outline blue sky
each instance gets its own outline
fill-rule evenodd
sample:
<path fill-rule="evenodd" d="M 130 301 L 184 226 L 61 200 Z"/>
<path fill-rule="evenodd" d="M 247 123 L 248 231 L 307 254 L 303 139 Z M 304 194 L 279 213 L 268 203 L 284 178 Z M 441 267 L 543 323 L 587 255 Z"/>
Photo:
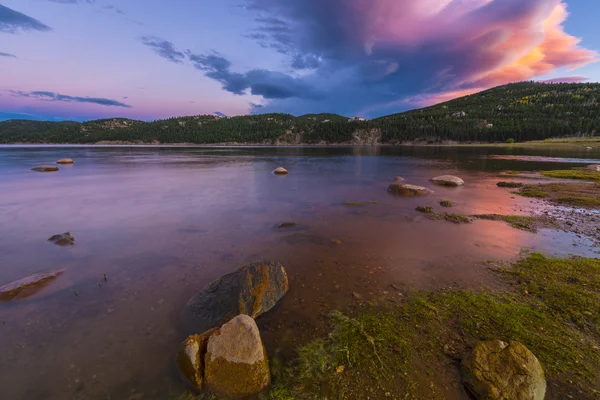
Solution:
<path fill-rule="evenodd" d="M 0 120 L 15 118 L 59 120 L 65 119 L 82 120 L 120 116 L 146 120 L 175 116 L 222 112 L 230 116 L 258 112 L 288 112 L 296 115 L 311 112 L 333 112 L 371 117 L 431 104 L 512 81 L 537 80 L 600 81 L 600 67 L 596 62 L 600 41 L 595 16 L 600 15 L 600 2 L 585 0 L 449 0 L 288 0 L 284 2 L 276 0 L 119 0 L 0 0 Z"/>

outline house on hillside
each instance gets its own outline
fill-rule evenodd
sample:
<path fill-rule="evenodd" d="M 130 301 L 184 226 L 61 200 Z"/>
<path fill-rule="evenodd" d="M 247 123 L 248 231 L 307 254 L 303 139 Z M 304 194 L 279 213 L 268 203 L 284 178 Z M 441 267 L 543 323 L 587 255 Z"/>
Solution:
<path fill-rule="evenodd" d="M 366 119 L 362 117 L 354 116 L 350 118 L 349 121 L 366 121 Z"/>

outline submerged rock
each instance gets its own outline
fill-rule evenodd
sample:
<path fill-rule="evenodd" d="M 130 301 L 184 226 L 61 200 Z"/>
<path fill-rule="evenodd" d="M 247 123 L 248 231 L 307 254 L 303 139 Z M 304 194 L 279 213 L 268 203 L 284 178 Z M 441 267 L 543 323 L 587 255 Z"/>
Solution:
<path fill-rule="evenodd" d="M 34 274 L 6 284 L 1 286 L 0 287 L 0 301 L 6 301 L 26 298 L 31 296 L 38 292 L 51 282 L 61 275 L 65 271 L 63 270 L 51 272 Z"/>
<path fill-rule="evenodd" d="M 478 400 L 543 400 L 546 392 L 546 382 L 543 369 L 535 355 L 519 342 L 506 343 L 498 340 L 493 340 L 478 343 L 470 354 L 462 361 L 461 372 L 465 386 Z"/>
<path fill-rule="evenodd" d="M 280 224 L 276 227 L 279 229 L 289 229 L 297 227 L 297 224 L 293 222 L 285 222 Z"/>
<path fill-rule="evenodd" d="M 285 168 L 279 167 L 274 170 L 273 173 L 277 175 L 284 175 L 288 174 L 288 172 Z"/>
<path fill-rule="evenodd" d="M 437 184 L 437 185 L 448 186 L 462 186 L 466 183 L 460 178 L 455 176 L 449 175 L 444 175 L 442 176 L 436 177 L 432 179 L 431 178 L 431 182 Z"/>
<path fill-rule="evenodd" d="M 600 172 L 600 164 L 596 165 L 590 165 L 585 168 L 592 171 Z"/>
<path fill-rule="evenodd" d="M 65 159 L 61 159 L 56 162 L 58 164 L 72 164 L 75 162 L 72 159 L 68 158 L 63 158 Z"/>
<path fill-rule="evenodd" d="M 245 266 L 230 274 L 224 276 L 210 284 L 190 300 L 184 312 L 184 319 L 187 326 L 188 319 L 195 332 L 201 332 L 220 326 L 231 319 L 240 314 L 245 314 L 255 318 L 268 311 L 286 294 L 289 288 L 288 278 L 285 269 L 280 263 L 264 261 Z"/>
<path fill-rule="evenodd" d="M 206 351 L 209 337 L 216 331 L 216 329 L 212 329 L 200 335 L 191 335 L 181 344 L 177 359 L 177 363 L 180 371 L 185 378 L 196 387 L 199 389 L 203 389 L 204 377 L 204 358 Z"/>
<path fill-rule="evenodd" d="M 400 196 L 404 196 L 408 197 L 413 196 L 423 196 L 435 193 L 433 190 L 423 187 L 414 185 L 406 184 L 392 184 L 388 187 L 387 191 L 392 194 Z"/>
<path fill-rule="evenodd" d="M 208 340 L 205 361 L 204 379 L 206 387 L 209 391 L 227 398 L 243 398 L 260 393 L 270 385 L 271 379 L 267 354 L 261 339 L 260 333 L 254 319 L 246 315 L 239 315 L 214 332 Z"/>
<path fill-rule="evenodd" d="M 75 243 L 75 238 L 68 232 L 65 233 L 56 235 L 55 235 L 49 238 L 48 241 L 52 242 L 57 245 L 61 246 L 65 246 L 72 245 Z"/>
<path fill-rule="evenodd" d="M 37 166 L 31 169 L 32 171 L 41 172 L 55 172 L 59 170 L 59 168 L 55 166 L 51 165 L 39 165 L 41 166 Z"/>

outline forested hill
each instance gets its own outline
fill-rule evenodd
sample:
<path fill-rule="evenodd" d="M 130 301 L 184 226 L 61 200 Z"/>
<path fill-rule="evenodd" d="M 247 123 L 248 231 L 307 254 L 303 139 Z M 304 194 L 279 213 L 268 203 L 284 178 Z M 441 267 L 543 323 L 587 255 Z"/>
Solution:
<path fill-rule="evenodd" d="M 0 143 L 186 143 L 207 144 L 211 143 L 289 144 L 341 143 L 362 144 L 417 142 L 433 143 L 447 141 L 474 142 L 503 142 L 510 139 L 521 141 L 580 135 L 594 135 L 600 131 L 600 84 L 546 84 L 526 82 L 506 85 L 430 107 L 387 116 L 367 121 L 357 120 L 334 114 L 310 114 L 297 117 L 287 114 L 265 114 L 225 118 L 209 115 L 183 117 L 147 122 L 119 118 L 84 122 L 47 122 L 16 120 L 0 122 Z"/>

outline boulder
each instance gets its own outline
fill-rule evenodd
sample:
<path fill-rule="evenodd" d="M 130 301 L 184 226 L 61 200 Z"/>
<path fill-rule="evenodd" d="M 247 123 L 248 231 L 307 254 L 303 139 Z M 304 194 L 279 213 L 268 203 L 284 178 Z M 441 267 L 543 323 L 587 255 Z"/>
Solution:
<path fill-rule="evenodd" d="M 284 175 L 288 174 L 288 171 L 285 169 L 281 167 L 274 169 L 273 173 L 277 175 Z"/>
<path fill-rule="evenodd" d="M 58 271 L 34 274 L 0 286 L 0 301 L 5 301 L 21 299 L 29 297 L 38 292 L 51 282 L 61 275 L 65 270 L 60 270 Z"/>
<path fill-rule="evenodd" d="M 430 189 L 423 187 L 414 185 L 406 184 L 391 184 L 388 188 L 388 192 L 395 195 L 408 197 L 415 196 L 424 196 L 435 193 Z"/>
<path fill-rule="evenodd" d="M 443 186 L 452 186 L 456 187 L 458 186 L 462 186 L 466 183 L 460 178 L 455 176 L 449 175 L 442 175 L 444 176 L 439 176 L 432 179 L 431 180 L 432 183 Z"/>
<path fill-rule="evenodd" d="M 590 165 L 586 167 L 587 170 L 596 171 L 596 172 L 600 172 L 600 164 L 598 165 Z"/>
<path fill-rule="evenodd" d="M 206 353 L 207 345 L 209 337 L 216 331 L 216 329 L 212 329 L 200 335 L 195 334 L 190 336 L 181 344 L 177 359 L 177 363 L 180 371 L 185 378 L 196 387 L 199 389 L 203 389 L 204 377 L 204 357 Z"/>
<path fill-rule="evenodd" d="M 48 241 L 52 242 L 57 245 L 61 246 L 65 246 L 72 245 L 75 243 L 75 238 L 68 232 L 66 232 L 62 234 L 55 235 L 49 238 Z"/>
<path fill-rule="evenodd" d="M 208 340 L 205 358 L 204 380 L 207 389 L 216 394 L 231 399 L 243 398 L 260 393 L 270 385 L 271 379 L 267 354 L 261 339 L 260 333 L 254 319 L 246 315 L 239 315 L 214 332 Z"/>
<path fill-rule="evenodd" d="M 263 261 L 245 266 L 230 274 L 224 276 L 210 284 L 190 300 L 184 312 L 185 320 L 190 320 L 189 324 L 185 321 L 187 326 L 197 332 L 203 332 L 213 328 L 218 327 L 240 314 L 245 314 L 255 318 L 272 309 L 281 298 L 287 293 L 289 286 L 287 274 L 283 266 L 276 262 Z"/>
<path fill-rule="evenodd" d="M 517 342 L 506 343 L 498 340 L 478 342 L 470 354 L 462 361 L 461 370 L 463 381 L 467 389 L 479 400 L 543 400 L 546 392 L 546 382 L 543 369 L 536 356 L 522 344 Z"/>
<path fill-rule="evenodd" d="M 63 158 L 65 159 L 61 159 L 56 162 L 58 164 L 65 164 L 65 165 L 69 164 L 73 164 L 74 162 L 73 160 L 68 158 Z"/>
<path fill-rule="evenodd" d="M 37 166 L 31 169 L 32 171 L 41 172 L 55 172 L 59 170 L 59 168 L 55 166 L 51 165 L 39 165 L 41 166 Z"/>

